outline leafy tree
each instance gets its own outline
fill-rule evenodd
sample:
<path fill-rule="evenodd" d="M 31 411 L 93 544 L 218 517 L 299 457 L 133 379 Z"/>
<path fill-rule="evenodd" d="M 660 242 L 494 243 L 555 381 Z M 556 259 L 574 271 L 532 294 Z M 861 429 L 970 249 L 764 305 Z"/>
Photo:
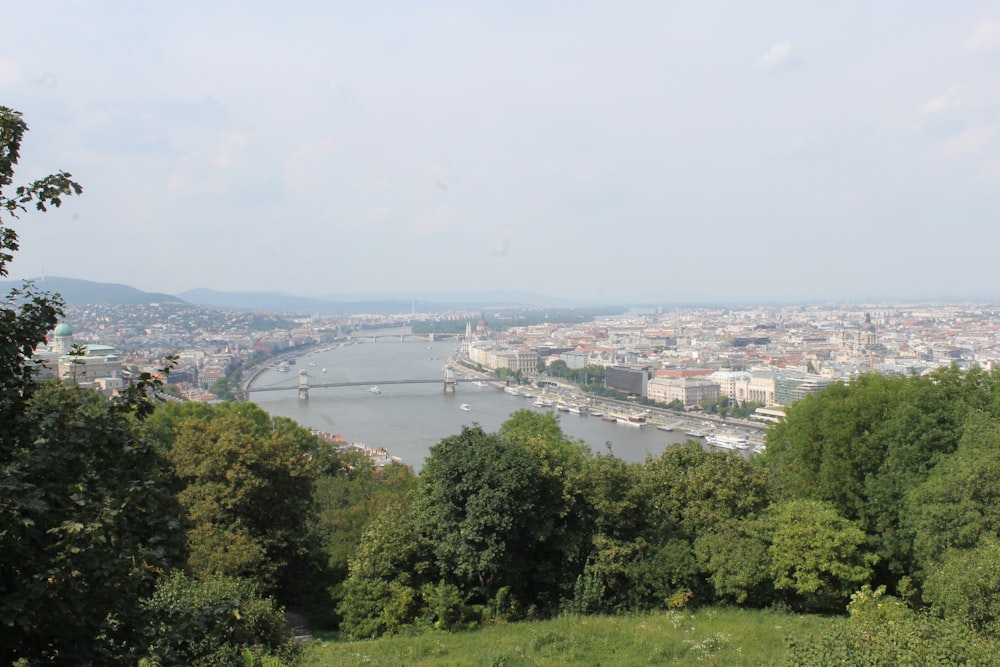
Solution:
<path fill-rule="evenodd" d="M 180 533 L 173 502 L 162 482 L 165 466 L 152 449 L 132 436 L 129 423 L 104 397 L 93 391 L 49 382 L 37 388 L 21 412 L 29 435 L 7 453 L 0 478 L 0 548 L 0 614 L 6 626 L 0 654 L 7 663 L 20 657 L 39 662 L 64 661 L 70 655 L 78 663 L 117 661 L 140 645 L 141 619 L 139 599 L 151 593 L 156 572 L 177 557 Z"/>
<path fill-rule="evenodd" d="M 385 508 L 392 505 L 412 491 L 418 479 L 407 465 L 393 464 L 377 471 L 366 454 L 360 451 L 340 453 L 340 465 L 335 469 L 328 469 L 317 479 L 314 495 L 315 523 L 312 529 L 316 535 L 316 543 L 322 547 L 321 560 L 301 576 L 311 581 L 310 588 L 315 592 L 311 622 L 321 621 L 334 627 L 340 620 L 336 615 L 336 607 L 344 597 L 343 585 L 349 573 L 349 560 L 356 551 L 373 518 Z"/>
<path fill-rule="evenodd" d="M 886 377 L 866 374 L 847 386 L 837 383 L 792 405 L 784 422 L 769 429 L 767 450 L 760 460 L 769 468 L 773 487 L 779 495 L 830 501 L 840 514 L 863 529 L 880 557 L 876 582 L 893 584 L 914 569 L 913 526 L 908 517 L 910 491 L 921 484 L 939 459 L 957 448 L 967 414 L 988 408 L 997 376 L 975 369 L 964 373 L 955 368 L 944 368 L 927 377 Z"/>
<path fill-rule="evenodd" d="M 772 506 L 768 513 L 773 524 L 769 552 L 775 591 L 791 594 L 787 601 L 796 606 L 815 611 L 837 611 L 842 609 L 852 592 L 870 581 L 877 556 L 867 552 L 864 533 L 856 525 L 839 515 L 831 503 L 812 500 L 787 500 Z"/>
<path fill-rule="evenodd" d="M 561 488 L 558 493 L 522 440 L 487 433 L 476 426 L 463 428 L 460 434 L 443 440 L 433 447 L 422 471 L 422 482 L 418 489 L 418 509 L 427 537 L 434 546 L 437 568 L 462 589 L 470 603 L 486 604 L 502 588 L 508 589 L 515 600 L 526 606 L 536 600 L 548 600 L 551 605 L 558 602 L 558 582 L 550 579 L 553 566 L 544 556 L 559 553 L 552 541 L 554 527 L 562 513 Z"/>
<path fill-rule="evenodd" d="M 765 519 L 753 518 L 727 520 L 699 535 L 695 541 L 694 550 L 701 566 L 708 574 L 708 580 L 719 600 L 758 607 L 762 607 L 772 602 L 774 595 L 774 585 L 769 548 L 771 539 L 770 525 Z"/>
<path fill-rule="evenodd" d="M 978 546 L 967 549 L 950 549 L 944 554 L 939 563 L 928 576 L 924 585 L 924 598 L 931 603 L 933 611 L 944 618 L 965 624 L 996 639 L 1000 636 L 1000 540 L 993 534 L 984 537 Z"/>
<path fill-rule="evenodd" d="M 168 561 L 171 548 L 170 499 L 160 486 L 161 462 L 153 451 L 131 435 L 130 427 L 135 405 L 127 395 L 117 406 L 88 390 L 37 381 L 33 353 L 62 312 L 60 299 L 27 284 L 11 291 L 0 305 L 0 471 L 0 617 L 3 621 L 0 662 L 106 664 L 133 661 L 142 642 L 139 599 L 152 590 L 154 573 Z M 18 235 L 8 222 L 31 208 L 42 212 L 83 189 L 63 171 L 10 190 L 26 125 L 18 112 L 0 106 L 0 276 L 8 275 L 8 266 L 19 248 Z"/>
<path fill-rule="evenodd" d="M 306 539 L 312 506 L 313 485 L 317 470 L 316 457 L 319 447 L 317 438 L 289 420 L 272 419 L 265 411 L 251 404 L 222 404 L 205 413 L 205 420 L 191 419 L 180 423 L 168 456 L 182 485 L 177 497 L 187 513 L 190 566 L 194 573 L 204 576 L 215 574 L 258 578 L 270 590 L 289 590 L 294 583 L 289 567 L 306 559 L 311 551 Z"/>
<path fill-rule="evenodd" d="M 936 571 L 938 562 L 949 549 L 973 549 L 984 536 L 1000 534 L 1000 507 L 996 501 L 1000 491 L 1000 420 L 982 413 L 974 413 L 969 417 L 965 431 L 957 450 L 952 454 L 941 459 L 922 484 L 910 493 L 907 522 L 914 532 L 914 549 L 920 569 L 927 572 Z"/>
<path fill-rule="evenodd" d="M 289 664 L 296 659 L 300 651 L 294 642 L 282 612 L 273 599 L 262 596 L 255 583 L 249 580 L 214 575 L 201 580 L 193 579 L 178 571 L 160 580 L 153 595 L 144 603 L 149 619 L 147 633 L 152 638 L 146 657 L 156 665 L 190 665 L 194 667 L 226 667 L 243 663 L 247 652 L 255 659 L 271 657 Z"/>
<path fill-rule="evenodd" d="M 404 496 L 391 498 L 373 519 L 350 562 L 350 574 L 343 586 L 343 598 L 338 607 L 338 612 L 342 618 L 341 631 L 352 638 L 371 638 L 394 633 L 415 622 L 423 605 L 421 594 L 422 586 L 439 580 L 433 563 L 432 546 L 422 533 L 420 519 L 413 510 L 412 498 Z"/>
<path fill-rule="evenodd" d="M 936 618 L 926 613 L 911 610 L 899 600 L 886 594 L 884 585 L 873 591 L 870 587 L 865 586 L 854 594 L 848 607 L 850 617 L 847 625 L 839 625 L 819 636 L 790 635 L 787 640 L 788 656 L 784 664 L 797 667 L 825 667 L 829 665 L 908 665 L 934 667 L 941 665 L 994 665 L 1000 643 L 977 633 L 968 624 Z"/>

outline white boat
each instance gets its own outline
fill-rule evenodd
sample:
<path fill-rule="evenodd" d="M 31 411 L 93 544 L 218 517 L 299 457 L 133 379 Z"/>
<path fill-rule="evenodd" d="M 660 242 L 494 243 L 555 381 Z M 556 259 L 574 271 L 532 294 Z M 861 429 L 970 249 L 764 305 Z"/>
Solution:
<path fill-rule="evenodd" d="M 588 406 L 579 404 L 573 403 L 568 405 L 568 411 L 573 414 L 583 415 L 587 415 L 589 412 Z"/>
<path fill-rule="evenodd" d="M 381 388 L 378 386 L 373 386 L 369 388 L 369 391 L 374 394 L 381 394 L 382 392 Z"/>
<path fill-rule="evenodd" d="M 614 414 L 613 417 L 618 423 L 620 423 L 635 427 L 643 427 L 646 423 L 646 416 L 643 414 Z"/>
<path fill-rule="evenodd" d="M 460 410 L 467 411 L 471 410 L 469 404 L 464 403 L 460 405 Z"/>
<path fill-rule="evenodd" d="M 536 407 L 544 408 L 553 407 L 553 400 L 543 394 L 540 395 L 534 400 L 533 405 Z"/>
<path fill-rule="evenodd" d="M 481 380 L 479 381 L 474 382 L 475 385 L 479 387 L 487 387 L 488 383 L 484 381 Z"/>
<path fill-rule="evenodd" d="M 742 450 L 750 447 L 747 436 L 743 435 L 721 434 L 712 434 L 705 437 L 706 442 L 710 445 L 729 450 Z"/>
<path fill-rule="evenodd" d="M 326 373 L 327 372 L 327 368 L 325 367 L 322 368 L 322 373 Z"/>
<path fill-rule="evenodd" d="M 521 394 L 520 390 L 514 386 L 507 385 L 504 388 L 505 393 L 515 396 L 520 396 Z"/>

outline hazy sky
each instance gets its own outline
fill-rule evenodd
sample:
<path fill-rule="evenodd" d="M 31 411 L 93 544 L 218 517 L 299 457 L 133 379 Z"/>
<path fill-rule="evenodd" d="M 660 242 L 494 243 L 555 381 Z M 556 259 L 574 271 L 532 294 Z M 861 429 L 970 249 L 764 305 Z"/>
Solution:
<path fill-rule="evenodd" d="M 17 183 L 64 168 L 83 184 L 86 193 L 54 214 L 23 216 L 18 225 L 23 247 L 10 269 L 13 278 L 52 275 L 126 283 L 145 290 L 175 293 L 192 288 L 320 294 L 518 288 L 559 296 L 599 299 L 750 300 L 1000 297 L 1000 2 L 603 2 L 569 1 L 178 2 L 6 0 L 0 54 L 0 104 L 23 111 L 28 126 Z"/>

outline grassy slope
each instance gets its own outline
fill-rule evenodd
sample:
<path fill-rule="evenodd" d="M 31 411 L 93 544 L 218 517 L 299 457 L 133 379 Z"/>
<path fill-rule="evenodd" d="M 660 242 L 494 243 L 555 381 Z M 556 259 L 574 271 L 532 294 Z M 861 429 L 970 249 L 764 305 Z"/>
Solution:
<path fill-rule="evenodd" d="M 314 641 L 307 649 L 303 663 L 306 667 L 415 665 L 456 667 L 615 666 L 678 664 L 682 665 L 711 664 L 740 666 L 781 664 L 785 656 L 784 637 L 791 634 L 821 633 L 846 619 L 734 609 L 705 609 L 694 613 L 685 611 L 622 617 L 564 617 L 549 621 L 503 624 L 455 634 L 435 633 L 358 642 Z"/>

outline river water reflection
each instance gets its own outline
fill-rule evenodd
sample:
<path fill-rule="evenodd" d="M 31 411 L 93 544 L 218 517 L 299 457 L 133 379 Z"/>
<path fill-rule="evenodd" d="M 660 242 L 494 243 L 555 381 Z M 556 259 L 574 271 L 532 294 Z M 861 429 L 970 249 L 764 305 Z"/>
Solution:
<path fill-rule="evenodd" d="M 377 341 L 313 350 L 298 356 L 288 372 L 266 371 L 254 382 L 254 387 L 282 386 L 295 387 L 300 369 L 308 372 L 311 384 L 327 382 L 364 382 L 363 386 L 336 388 L 310 388 L 309 400 L 299 400 L 293 387 L 286 391 L 252 392 L 251 399 L 271 414 L 288 417 L 306 427 L 336 433 L 349 440 L 375 447 L 384 446 L 390 454 L 419 470 L 432 445 L 446 437 L 459 433 L 464 425 L 478 424 L 492 433 L 518 409 L 538 410 L 529 399 L 509 395 L 497 388 L 461 383 L 454 394 L 443 393 L 444 362 L 457 351 L 458 342 L 381 339 Z M 642 461 L 687 438 L 683 433 L 660 431 L 650 424 L 642 429 L 604 421 L 597 417 L 558 413 L 563 432 L 588 443 L 595 451 L 609 451 L 627 461 Z M 431 384 L 385 385 L 383 381 L 426 378 L 439 380 Z M 370 385 L 379 385 L 381 393 L 370 392 Z M 459 409 L 462 404 L 468 404 L 468 410 Z"/>

